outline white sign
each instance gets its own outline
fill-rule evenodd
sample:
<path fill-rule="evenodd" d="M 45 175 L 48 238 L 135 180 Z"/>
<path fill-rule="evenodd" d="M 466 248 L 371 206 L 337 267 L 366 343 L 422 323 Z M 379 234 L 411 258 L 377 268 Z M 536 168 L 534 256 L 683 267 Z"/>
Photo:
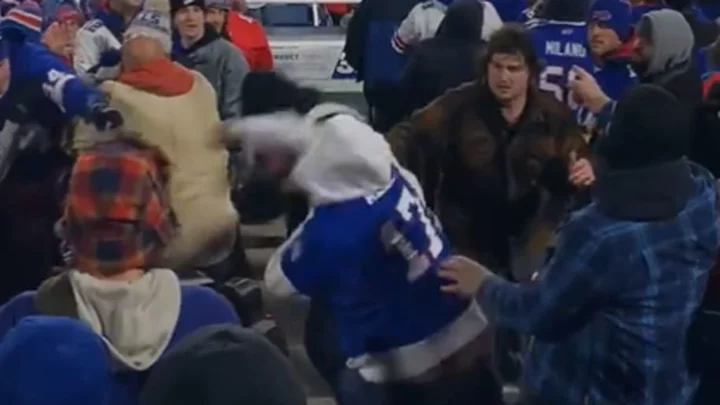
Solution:
<path fill-rule="evenodd" d="M 359 87 L 355 80 L 356 74 L 353 68 L 346 62 L 343 50 L 344 45 L 343 41 L 314 40 L 316 41 L 271 41 L 271 47 L 273 55 L 275 68 L 285 74 L 292 79 L 302 83 L 314 84 L 324 91 L 334 91 L 330 88 L 339 89 L 335 91 L 357 91 Z"/>

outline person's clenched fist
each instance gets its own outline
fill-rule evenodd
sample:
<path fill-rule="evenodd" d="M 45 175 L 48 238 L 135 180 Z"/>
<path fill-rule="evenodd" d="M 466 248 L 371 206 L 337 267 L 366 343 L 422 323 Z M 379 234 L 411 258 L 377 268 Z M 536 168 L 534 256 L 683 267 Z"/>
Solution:
<path fill-rule="evenodd" d="M 582 68 L 578 66 L 573 66 L 572 71 L 574 77 L 569 81 L 568 86 L 571 91 L 574 101 L 596 114 L 600 112 L 606 103 L 611 101 L 600 87 L 593 75 Z"/>

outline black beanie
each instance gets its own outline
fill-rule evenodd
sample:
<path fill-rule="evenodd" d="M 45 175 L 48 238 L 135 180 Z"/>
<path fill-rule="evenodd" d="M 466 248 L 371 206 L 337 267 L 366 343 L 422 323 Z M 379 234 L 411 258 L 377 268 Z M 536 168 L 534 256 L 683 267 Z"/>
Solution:
<path fill-rule="evenodd" d="M 173 15 L 178 11 L 185 7 L 196 6 L 204 10 L 205 10 L 205 0 L 170 0 L 170 14 Z"/>
<path fill-rule="evenodd" d="M 306 405 L 306 395 L 290 362 L 275 346 L 258 333 L 238 325 L 230 326 L 213 326 L 202 329 L 185 338 L 153 367 L 141 393 L 140 405 L 231 405 L 235 404 L 254 405 Z"/>
<path fill-rule="evenodd" d="M 618 102 L 607 134 L 600 139 L 596 150 L 604 160 L 609 170 L 635 169 L 647 167 L 678 160 L 688 153 L 691 142 L 692 114 L 673 94 L 658 86 L 643 84 L 628 91 Z"/>
<path fill-rule="evenodd" d="M 320 93 L 312 88 L 300 86 L 280 73 L 274 72 L 249 72 L 243 82 L 241 93 L 242 101 L 242 116 L 262 114 L 267 114 L 283 110 L 292 110 L 300 114 L 306 114 L 320 102 L 321 98 Z"/>

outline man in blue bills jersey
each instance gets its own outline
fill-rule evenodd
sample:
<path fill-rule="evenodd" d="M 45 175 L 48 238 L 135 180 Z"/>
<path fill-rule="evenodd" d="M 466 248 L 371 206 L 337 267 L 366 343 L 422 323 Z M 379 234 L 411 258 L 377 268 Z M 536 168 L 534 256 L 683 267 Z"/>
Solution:
<path fill-rule="evenodd" d="M 637 82 L 636 75 L 631 67 L 631 60 L 633 45 L 633 29 L 631 23 L 631 4 L 626 0 L 595 0 L 591 6 L 588 16 L 588 38 L 589 50 L 595 66 L 592 73 L 603 91 L 612 99 L 617 100 L 627 90 Z M 580 124 L 589 129 L 595 128 L 595 116 L 585 108 L 581 108 L 578 116 Z"/>
<path fill-rule="evenodd" d="M 307 195 L 311 207 L 308 217 L 275 253 L 266 267 L 265 280 L 270 292 L 280 295 L 303 294 L 328 304 L 338 328 L 341 346 L 350 372 L 360 375 L 370 390 L 380 386 L 388 395 L 388 404 L 438 405 L 493 404 L 502 404 L 500 391 L 488 363 L 491 348 L 487 324 L 479 306 L 441 293 L 441 280 L 437 274 L 439 262 L 450 255 L 450 246 L 434 214 L 427 208 L 415 177 L 398 165 L 385 139 L 360 120 L 356 112 L 341 106 L 320 103 L 306 115 L 287 112 L 253 116 L 231 122 L 226 127 L 226 138 L 241 138 L 243 149 L 255 155 L 256 166 L 263 165 L 274 173 L 284 173 L 283 184 Z"/>
<path fill-rule="evenodd" d="M 546 0 L 535 18 L 526 23 L 526 27 L 531 30 L 536 51 L 544 63 L 544 67 L 539 78 L 538 84 L 540 89 L 551 93 L 560 101 L 566 103 L 575 112 L 578 108 L 567 88 L 567 84 L 572 78 L 572 66 L 576 65 L 592 71 L 593 63 L 587 48 L 587 32 L 586 15 L 588 8 L 588 0 Z"/>
<path fill-rule="evenodd" d="M 35 2 L 27 1 L 10 10 L 0 22 L 0 114 L 0 181 L 6 172 L 12 160 L 9 152 L 17 141 L 18 127 L 31 124 L 53 137 L 58 138 L 60 134 L 73 118 L 84 118 L 101 129 L 113 128 L 122 124 L 122 118 L 118 112 L 107 108 L 107 103 L 99 92 L 81 82 L 65 64 L 61 58 L 39 42 L 42 21 L 41 10 Z"/>

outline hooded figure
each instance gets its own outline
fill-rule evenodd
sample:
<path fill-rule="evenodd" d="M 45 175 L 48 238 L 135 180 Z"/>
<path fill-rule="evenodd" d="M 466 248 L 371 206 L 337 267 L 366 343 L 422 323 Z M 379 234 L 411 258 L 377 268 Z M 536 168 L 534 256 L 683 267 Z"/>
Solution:
<path fill-rule="evenodd" d="M 658 84 L 662 84 L 678 74 L 686 71 L 691 63 L 692 51 L 694 44 L 694 37 L 690 27 L 680 13 L 668 9 L 664 9 L 645 14 L 638 23 L 636 28 L 639 39 L 646 42 L 653 47 L 646 52 L 641 52 L 646 49 L 638 49 L 642 58 L 634 62 L 634 68 L 645 82 L 652 78 Z"/>
<path fill-rule="evenodd" d="M 602 160 L 591 204 L 573 213 L 558 231 L 555 258 L 542 267 L 534 283 L 519 285 L 502 280 L 469 259 L 456 262 L 455 271 L 465 270 L 464 280 L 477 280 L 466 293 L 475 297 L 493 323 L 535 337 L 523 363 L 525 404 L 609 404 L 664 405 L 691 404 L 699 380 L 688 362 L 688 329 L 701 302 L 720 241 L 715 180 L 709 171 L 685 160 L 683 146 L 690 130 L 682 115 L 674 114 L 682 103 L 666 90 L 654 85 L 641 85 L 632 89 L 619 101 L 608 133 L 599 140 L 598 153 Z"/>
<path fill-rule="evenodd" d="M 654 84 L 664 88 L 680 100 L 684 113 L 688 115 L 688 122 L 692 122 L 695 111 L 702 101 L 702 82 L 692 63 L 694 40 L 691 28 L 683 15 L 676 11 L 667 9 L 646 13 L 638 23 L 636 28 L 638 39 L 635 46 L 632 63 L 634 70 L 638 75 L 640 82 Z"/>
<path fill-rule="evenodd" d="M 156 365 L 147 380 L 140 398 L 140 405 L 232 405 L 236 404 L 255 405 L 306 405 L 306 396 L 300 381 L 290 362 L 269 342 L 262 336 L 253 331 L 237 326 L 212 326 L 200 330 L 184 339 Z"/>
<path fill-rule="evenodd" d="M 416 110 L 425 106 L 451 88 L 476 79 L 480 70 L 478 65 L 485 42 L 484 32 L 486 9 L 492 7 L 490 3 L 474 0 L 458 0 L 450 6 L 434 37 L 420 43 L 413 52 L 402 79 L 403 103 L 399 103 L 398 120 Z"/>
<path fill-rule="evenodd" d="M 43 282 L 37 291 L 21 293 L 0 309 L 0 341 L 10 327 L 25 317 L 40 314 L 70 317 L 84 322 L 101 338 L 111 356 L 115 380 L 110 404 L 120 404 L 137 397 L 143 372 L 149 369 L 169 347 L 194 330 L 209 325 L 237 321 L 237 316 L 228 302 L 217 293 L 205 287 L 182 286 L 173 270 L 156 267 L 175 229 L 165 190 L 168 175 L 166 158 L 154 148 L 135 142 L 122 140 L 99 143 L 80 152 L 71 174 L 62 232 L 73 256 L 68 270 Z"/>
<path fill-rule="evenodd" d="M 266 267 L 265 282 L 271 293 L 278 295 L 304 294 L 331 306 L 349 368 L 356 371 L 369 383 L 386 385 L 396 403 L 434 404 L 432 395 L 417 401 L 403 402 L 447 377 L 465 382 L 442 398 L 442 403 L 469 404 L 481 398 L 499 402 L 500 392 L 487 362 L 491 351 L 486 325 L 481 310 L 465 301 L 442 295 L 437 271 L 440 261 L 449 255 L 450 246 L 433 213 L 426 208 L 417 180 L 397 163 L 386 140 L 362 121 L 356 112 L 342 106 L 321 103 L 304 115 L 288 112 L 254 116 L 231 122 L 226 129 L 228 141 L 239 140 L 249 152 L 261 155 L 267 167 L 275 167 L 288 188 L 302 191 L 308 198 L 311 213 L 287 241 L 276 251 Z M 419 382 L 404 386 L 403 381 Z"/>

